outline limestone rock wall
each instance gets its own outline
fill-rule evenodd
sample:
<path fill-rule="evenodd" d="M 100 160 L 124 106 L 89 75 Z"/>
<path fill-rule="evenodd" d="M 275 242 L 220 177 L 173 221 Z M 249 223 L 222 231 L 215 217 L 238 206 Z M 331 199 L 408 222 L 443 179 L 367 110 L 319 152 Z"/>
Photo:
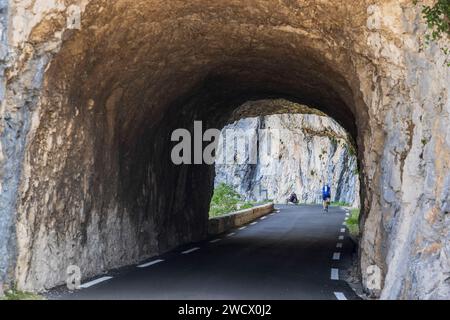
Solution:
<path fill-rule="evenodd" d="M 363 271 L 363 280 L 367 281 L 367 266 L 375 264 L 381 268 L 383 277 L 381 299 L 405 298 L 414 299 L 444 299 L 450 296 L 449 272 L 450 268 L 449 225 L 450 142 L 448 126 L 450 107 L 449 93 L 450 85 L 450 70 L 445 65 L 445 57 L 438 48 L 449 41 L 443 38 L 442 43 L 425 46 L 421 36 L 424 28 L 420 21 L 420 15 L 404 1 L 379 3 L 368 6 L 367 35 L 366 43 L 372 52 L 369 56 L 375 65 L 383 66 L 380 72 L 368 72 L 376 77 L 378 85 L 373 87 L 373 80 L 362 80 L 361 89 L 370 111 L 372 135 L 366 136 L 364 164 L 367 182 L 371 187 L 366 191 L 375 195 L 364 206 L 371 208 L 362 223 L 364 231 L 361 247 L 361 267 Z M 360 70 L 361 75 L 368 73 Z"/>
<path fill-rule="evenodd" d="M 24 162 L 27 134 L 32 134 L 32 127 L 39 122 L 39 115 L 38 108 L 43 81 L 44 73 L 50 62 L 52 57 L 60 48 L 65 32 L 78 27 L 74 22 L 79 21 L 80 15 L 88 1 L 81 0 L 63 1 L 42 0 L 36 1 L 6 0 L 0 2 L 0 98 L 1 102 L 0 113 L 0 262 L 0 281 L 14 279 L 14 270 L 18 249 L 18 242 L 22 234 L 16 233 L 17 225 L 17 207 L 20 196 L 19 187 L 22 175 L 27 173 Z"/>
<path fill-rule="evenodd" d="M 316 107 L 333 118 L 353 136 L 358 145 L 358 159 L 361 171 L 362 231 L 360 265 L 363 282 L 369 291 L 382 298 L 448 298 L 450 294 L 449 188 L 450 180 L 449 112 L 450 73 L 439 47 L 449 41 L 447 37 L 429 47 L 423 44 L 424 24 L 420 17 L 420 6 L 413 5 L 410 0 L 369 0 L 336 2 L 330 0 L 282 1 L 193 0 L 189 1 L 129 0 L 1 0 L 0 5 L 0 96 L 0 276 L 8 282 L 17 282 L 21 289 L 39 290 L 64 283 L 67 264 L 78 264 L 86 275 L 98 274 L 105 268 L 127 264 L 204 235 L 213 176 L 209 166 L 175 167 L 170 164 L 170 130 L 200 119 L 205 121 L 205 127 L 223 127 L 242 103 L 251 100 L 283 97 Z M 369 289 L 369 266 L 380 268 L 381 287 Z M 173 190 L 186 197 L 180 202 L 169 196 Z M 269 107 L 259 109 L 258 115 L 272 114 Z"/>
<path fill-rule="evenodd" d="M 12 219 L 13 215 L 11 212 L 11 205 L 5 204 L 3 201 L 9 201 L 4 195 L 5 191 L 4 184 L 4 177 L 0 181 L 0 195 L 1 199 L 0 204 L 0 286 L 3 282 L 9 265 L 10 258 L 13 254 L 13 245 L 11 237 L 13 225 Z M 8 47 L 7 38 L 8 16 L 7 18 L 8 8 L 8 1 L 2 0 L 0 3 L 0 101 L 3 101 L 5 96 L 5 84 L 4 74 L 6 66 L 7 53 Z M 0 162 L 4 163 L 4 157 L 3 144 L 0 144 Z M 8 197 L 12 197 L 11 193 Z M 2 169 L 2 175 L 4 170 Z"/>
<path fill-rule="evenodd" d="M 258 146 L 260 153 L 269 150 L 268 141 L 261 133 L 265 130 L 279 132 L 279 150 L 270 162 L 260 158 L 257 163 L 251 163 L 250 154 L 246 153 L 242 164 L 216 164 L 215 169 L 216 173 L 215 184 L 226 183 L 233 186 L 248 201 L 262 201 L 270 199 L 278 203 L 284 203 L 292 191 L 296 192 L 301 203 L 321 203 L 321 187 L 328 182 L 332 189 L 332 201 L 346 202 L 359 208 L 359 179 L 356 154 L 346 132 L 338 124 L 328 117 L 317 115 L 287 114 L 244 119 L 227 126 L 223 129 L 219 144 L 217 159 L 225 159 L 223 154 L 233 156 L 237 150 L 237 144 L 233 142 L 233 135 L 227 135 L 227 129 L 231 132 L 245 132 L 249 140 L 254 141 L 260 136 Z"/>

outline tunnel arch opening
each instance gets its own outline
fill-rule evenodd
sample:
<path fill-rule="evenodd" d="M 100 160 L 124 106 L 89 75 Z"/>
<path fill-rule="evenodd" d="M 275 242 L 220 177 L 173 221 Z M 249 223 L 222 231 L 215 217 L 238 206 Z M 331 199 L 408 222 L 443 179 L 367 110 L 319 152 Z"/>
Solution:
<path fill-rule="evenodd" d="M 278 205 L 285 205 L 293 191 L 296 195 L 299 204 L 307 205 L 322 204 L 322 187 L 327 184 L 333 189 L 330 199 L 333 205 L 360 208 L 359 189 L 359 171 L 356 154 L 357 148 L 352 136 L 336 122 L 321 111 L 283 99 L 249 101 L 234 111 L 230 121 L 221 131 L 218 145 L 216 149 L 214 192 L 210 210 L 210 218 L 226 214 L 241 208 L 264 203 L 270 201 Z"/>
<path fill-rule="evenodd" d="M 353 53 L 349 52 L 345 33 L 335 31 L 331 33 L 318 18 L 305 27 L 294 21 L 299 18 L 293 12 L 282 10 L 271 20 L 270 13 L 257 6 L 255 14 L 236 23 L 233 19 L 248 8 L 242 3 L 232 7 L 222 20 L 214 19 L 215 13 L 224 8 L 219 2 L 214 2 L 208 10 L 198 11 L 199 1 L 169 4 L 152 9 L 139 1 L 113 4 L 95 0 L 86 11 L 81 31 L 69 32 L 59 53 L 53 58 L 45 76 L 42 96 L 39 103 L 39 115 L 32 125 L 26 167 L 29 177 L 22 184 L 22 197 L 19 204 L 19 244 L 16 271 L 19 284 L 23 289 L 49 288 L 65 280 L 64 266 L 78 264 L 86 277 L 96 274 L 101 270 L 128 264 L 171 249 L 181 244 L 202 239 L 206 234 L 209 203 L 212 194 L 214 174 L 210 166 L 174 166 L 170 160 L 170 136 L 175 128 L 192 128 L 193 120 L 202 120 L 206 128 L 221 128 L 228 122 L 254 114 L 267 115 L 276 112 L 268 107 L 257 110 L 238 108 L 248 101 L 281 98 L 317 108 L 337 121 L 351 134 L 357 145 L 360 168 L 364 171 L 364 138 L 370 135 L 368 109 L 362 98 Z M 323 9 L 330 17 L 340 15 L 342 9 L 331 6 Z M 365 197 L 366 180 L 362 179 L 361 186 Z M 100 4 L 110 9 L 98 11 Z M 43 266 L 42 259 L 50 262 Z"/>

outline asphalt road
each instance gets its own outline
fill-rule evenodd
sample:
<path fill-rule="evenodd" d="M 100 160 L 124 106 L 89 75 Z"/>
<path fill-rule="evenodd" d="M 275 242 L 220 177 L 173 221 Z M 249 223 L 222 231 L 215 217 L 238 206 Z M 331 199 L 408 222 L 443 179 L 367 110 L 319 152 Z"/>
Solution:
<path fill-rule="evenodd" d="M 111 279 L 95 284 L 91 282 L 85 283 L 84 288 L 71 293 L 67 292 L 52 298 L 65 299 L 197 299 L 205 300 L 224 299 L 357 299 L 356 295 L 342 278 L 343 271 L 350 265 L 353 248 L 353 244 L 343 223 L 345 218 L 345 211 L 337 207 L 332 207 L 328 213 L 324 214 L 320 206 L 295 206 L 278 206 L 279 212 L 258 220 L 242 229 L 233 230 L 224 235 L 179 248 L 171 252 L 140 263 L 145 267 L 131 266 L 113 274 Z M 339 280 L 331 279 L 336 277 L 336 270 L 340 275 Z M 92 280 L 105 280 L 104 276 Z M 338 239 L 343 235 L 343 240 Z"/>

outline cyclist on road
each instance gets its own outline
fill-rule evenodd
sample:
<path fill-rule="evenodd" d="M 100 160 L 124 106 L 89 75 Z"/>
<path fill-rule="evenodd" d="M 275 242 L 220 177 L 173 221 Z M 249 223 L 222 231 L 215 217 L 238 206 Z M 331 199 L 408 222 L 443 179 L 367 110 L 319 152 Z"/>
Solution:
<path fill-rule="evenodd" d="M 330 203 L 331 195 L 331 189 L 329 185 L 328 184 L 323 186 L 322 191 L 323 208 L 325 212 L 328 212 L 328 208 Z"/>

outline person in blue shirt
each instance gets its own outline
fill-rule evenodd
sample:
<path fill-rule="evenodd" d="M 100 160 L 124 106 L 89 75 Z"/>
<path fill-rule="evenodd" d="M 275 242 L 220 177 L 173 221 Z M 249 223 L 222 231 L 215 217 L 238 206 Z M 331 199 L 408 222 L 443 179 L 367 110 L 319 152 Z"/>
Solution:
<path fill-rule="evenodd" d="M 328 212 L 328 208 L 330 203 L 331 197 L 331 189 L 329 185 L 327 184 L 328 185 L 324 185 L 322 189 L 322 193 L 323 207 L 324 211 Z"/>

